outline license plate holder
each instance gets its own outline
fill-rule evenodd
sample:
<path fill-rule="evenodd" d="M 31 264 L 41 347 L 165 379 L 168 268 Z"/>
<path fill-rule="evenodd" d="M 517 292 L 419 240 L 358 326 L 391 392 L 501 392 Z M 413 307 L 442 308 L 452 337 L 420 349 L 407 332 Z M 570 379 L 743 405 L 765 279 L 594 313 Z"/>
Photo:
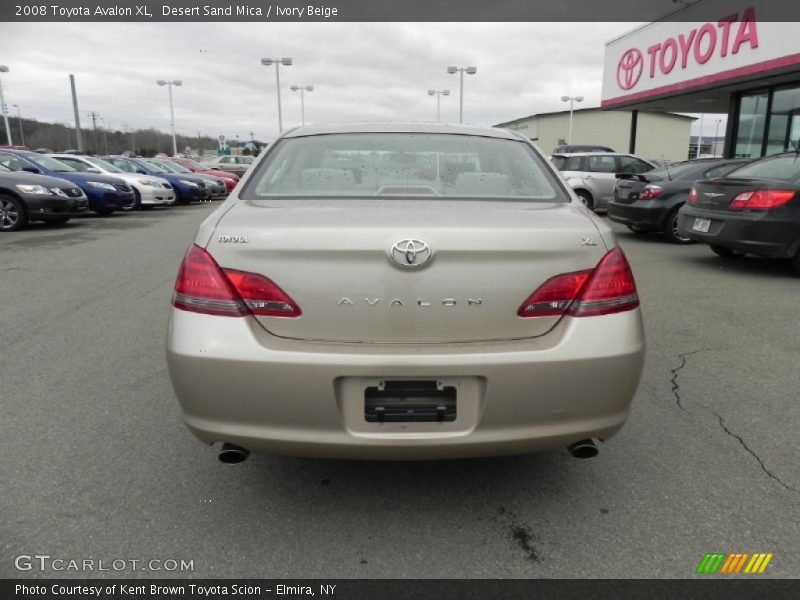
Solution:
<path fill-rule="evenodd" d="M 709 229 L 710 229 L 711 219 L 701 218 L 695 218 L 692 226 L 692 230 L 703 233 L 708 233 Z"/>
<path fill-rule="evenodd" d="M 364 420 L 373 423 L 423 422 L 452 422 L 456 420 L 457 412 L 457 394 L 455 386 L 447 386 L 436 380 L 387 380 L 379 382 L 377 386 L 369 386 L 364 389 Z"/>

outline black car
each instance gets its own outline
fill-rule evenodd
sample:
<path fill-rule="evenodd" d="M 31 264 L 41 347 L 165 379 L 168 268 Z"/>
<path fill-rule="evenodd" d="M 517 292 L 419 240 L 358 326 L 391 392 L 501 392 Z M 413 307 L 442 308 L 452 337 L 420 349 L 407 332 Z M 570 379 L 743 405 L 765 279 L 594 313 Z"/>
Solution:
<path fill-rule="evenodd" d="M 87 215 L 89 210 L 88 201 L 81 188 L 65 180 L 46 176 L 14 171 L 0 165 L 0 232 L 15 231 L 23 228 L 31 221 L 43 221 L 53 223 L 66 223 L 70 218 Z"/>
<path fill-rule="evenodd" d="M 640 175 L 618 174 L 613 196 L 608 205 L 608 217 L 612 220 L 623 224 L 636 233 L 658 232 L 663 234 L 668 241 L 675 243 L 691 243 L 690 239 L 679 233 L 677 227 L 677 218 L 678 210 L 685 202 L 695 181 L 699 179 L 712 179 L 724 176 L 748 163 L 753 159 L 700 159 L 675 163 Z"/>
<path fill-rule="evenodd" d="M 800 153 L 790 152 L 763 158 L 734 171 L 722 179 L 697 181 L 692 189 L 687 204 L 680 210 L 678 226 L 681 234 L 693 240 L 707 243 L 716 254 L 725 257 L 734 257 L 749 254 L 767 257 L 792 259 L 795 270 L 800 274 Z"/>

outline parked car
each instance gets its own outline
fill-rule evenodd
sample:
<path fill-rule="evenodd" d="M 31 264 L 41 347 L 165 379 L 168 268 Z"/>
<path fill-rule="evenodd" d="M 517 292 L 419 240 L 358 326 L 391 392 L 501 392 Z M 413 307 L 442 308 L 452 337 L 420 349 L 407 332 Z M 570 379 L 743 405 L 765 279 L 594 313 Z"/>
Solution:
<path fill-rule="evenodd" d="M 125 172 L 112 164 L 99 158 L 80 155 L 60 154 L 48 155 L 59 160 L 82 172 L 100 173 L 116 177 L 125 181 L 131 186 L 136 197 L 134 204 L 125 209 L 134 210 L 141 208 L 149 209 L 155 206 L 168 206 L 175 203 L 175 194 L 171 184 L 165 179 L 156 176 Z"/>
<path fill-rule="evenodd" d="M 587 152 L 593 153 L 600 152 L 615 152 L 612 148 L 599 145 L 575 145 L 566 144 L 558 146 L 554 149 L 552 154 Z"/>
<path fill-rule="evenodd" d="M 150 159 L 171 173 L 179 175 L 186 175 L 202 179 L 205 183 L 211 200 L 218 200 L 226 198 L 228 193 L 225 183 L 221 178 L 193 172 L 187 168 L 180 164 L 167 159 Z"/>
<path fill-rule="evenodd" d="M 200 178 L 177 175 L 169 172 L 161 166 L 147 159 L 118 156 L 104 156 L 103 159 L 124 171 L 163 178 L 173 186 L 177 204 L 188 204 L 193 201 L 201 201 L 208 198 L 208 193 L 204 182 Z"/>
<path fill-rule="evenodd" d="M 72 167 L 58 160 L 45 155 L 27 151 L 5 150 L 0 150 L 0 163 L 14 171 L 25 171 L 49 176 L 67 180 L 81 188 L 87 197 L 90 210 L 98 214 L 107 215 L 117 210 L 123 210 L 133 205 L 136 199 L 135 195 L 131 187 L 121 179 L 100 174 L 79 172 Z"/>
<path fill-rule="evenodd" d="M 752 159 L 701 159 L 681 162 L 655 169 L 644 174 L 618 174 L 613 197 L 608 206 L 608 217 L 612 220 L 623 224 L 636 233 L 660 232 L 669 241 L 675 243 L 688 243 L 692 241 L 678 231 L 678 211 L 685 202 L 695 181 L 699 179 L 712 179 L 726 176 L 730 172 L 749 163 Z"/>
<path fill-rule="evenodd" d="M 700 180 L 693 186 L 687 203 L 681 209 L 679 215 L 679 229 L 682 235 L 694 240 L 707 243 L 714 252 L 722 257 L 731 258 L 750 254 L 767 257 L 791 259 L 795 269 L 800 275 L 800 153 L 790 152 L 770 156 L 748 164 L 728 174 L 724 179 Z"/>
<path fill-rule="evenodd" d="M 628 263 L 607 222 L 575 206 L 579 200 L 532 143 L 520 134 L 496 128 L 414 123 L 305 126 L 283 134 L 258 160 L 247 180 L 201 226 L 179 269 L 166 341 L 169 372 L 188 427 L 204 443 L 224 443 L 220 460 L 238 463 L 252 450 L 298 455 L 374 459 L 414 459 L 509 454 L 567 447 L 572 455 L 587 458 L 598 453 L 593 439 L 608 440 L 626 421 L 644 363 L 644 335 L 636 288 Z M 440 165 L 464 163 L 473 168 L 449 178 Z"/>
<path fill-rule="evenodd" d="M 584 153 L 569 153 L 552 155 L 551 161 L 562 174 L 572 188 L 586 206 L 595 212 L 605 210 L 609 201 L 612 199 L 618 173 L 627 173 L 636 174 L 645 173 L 654 169 L 655 165 L 649 161 L 629 154 L 609 153 Z"/>
<path fill-rule="evenodd" d="M 207 162 L 206 167 L 211 170 L 221 170 L 235 174 L 240 177 L 249 169 L 254 159 L 250 156 L 232 156 L 220 156 L 214 161 Z"/>
<path fill-rule="evenodd" d="M 42 221 L 50 223 L 65 223 L 72 218 L 87 215 L 89 210 L 88 201 L 81 188 L 66 180 L 21 171 L 16 172 L 0 164 L 0 231 L 5 232 L 23 229 L 30 221 Z"/>
<path fill-rule="evenodd" d="M 225 184 L 227 192 L 230 193 L 239 181 L 239 176 L 229 172 L 218 170 L 207 169 L 197 161 L 193 159 L 181 157 L 172 157 L 168 160 L 180 164 L 194 173 L 200 175 L 208 175 L 222 179 Z"/>

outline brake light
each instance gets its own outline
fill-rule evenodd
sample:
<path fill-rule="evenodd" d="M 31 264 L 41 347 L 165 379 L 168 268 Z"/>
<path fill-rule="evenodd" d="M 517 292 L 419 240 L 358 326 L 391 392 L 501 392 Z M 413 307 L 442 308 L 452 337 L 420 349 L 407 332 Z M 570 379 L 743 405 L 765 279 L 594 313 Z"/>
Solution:
<path fill-rule="evenodd" d="M 648 185 L 640 192 L 639 197 L 640 199 L 645 200 L 655 199 L 661 196 L 663 192 L 663 188 L 659 186 L 655 185 Z"/>
<path fill-rule="evenodd" d="M 763 191 L 752 191 L 740 193 L 730 202 L 730 208 L 735 209 L 771 209 L 785 204 L 794 198 L 796 192 L 792 190 L 765 190 Z"/>
<path fill-rule="evenodd" d="M 577 317 L 605 315 L 634 309 L 640 305 L 633 274 L 621 248 L 617 247 L 607 253 L 593 270 L 568 273 L 551 278 L 536 290 L 519 308 L 517 314 L 524 318 L 546 316 L 559 316 L 566 314 Z"/>
<path fill-rule="evenodd" d="M 270 280 L 262 275 L 232 270 L 222 270 L 208 252 L 196 245 L 192 245 L 187 252 L 182 263 L 176 280 L 172 303 L 177 308 L 187 311 L 220 316 L 229 316 L 240 317 L 252 314 L 270 316 L 297 317 L 302 314 L 301 310 L 288 295 Z"/>
<path fill-rule="evenodd" d="M 691 205 L 697 205 L 699 200 L 698 194 L 697 190 L 693 187 L 692 186 L 688 199 L 688 203 Z"/>

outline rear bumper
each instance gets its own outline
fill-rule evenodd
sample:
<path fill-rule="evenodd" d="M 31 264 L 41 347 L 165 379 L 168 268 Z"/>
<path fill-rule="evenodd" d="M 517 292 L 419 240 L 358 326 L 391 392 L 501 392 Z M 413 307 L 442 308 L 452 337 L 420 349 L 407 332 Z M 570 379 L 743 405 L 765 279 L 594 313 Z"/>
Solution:
<path fill-rule="evenodd" d="M 668 213 L 672 210 L 673 206 L 657 201 L 638 201 L 631 204 L 623 204 L 612 201 L 607 205 L 607 214 L 608 218 L 614 221 L 625 225 L 638 227 L 644 229 L 658 231 L 663 230 Z"/>
<path fill-rule="evenodd" d="M 196 437 L 207 443 L 230 442 L 252 450 L 280 454 L 359 459 L 433 459 L 510 454 L 561 448 L 584 438 L 609 439 L 626 422 L 641 373 L 644 355 L 644 339 L 640 310 L 598 317 L 564 319 L 545 337 L 526 341 L 418 346 L 339 344 L 319 344 L 286 340 L 270 335 L 252 318 L 215 317 L 172 309 L 167 346 L 168 370 L 186 422 Z M 458 389 L 456 421 L 445 423 L 367 423 L 364 417 L 364 389 L 383 379 L 437 379 Z"/>
<path fill-rule="evenodd" d="M 733 212 L 714 211 L 685 206 L 679 212 L 679 228 L 681 233 L 694 240 L 754 255 L 777 258 L 791 258 L 796 254 L 800 245 L 800 221 L 787 219 L 784 211 L 776 209 L 771 211 Z M 692 228 L 696 218 L 710 219 L 711 223 L 707 233 L 698 232 Z"/>

